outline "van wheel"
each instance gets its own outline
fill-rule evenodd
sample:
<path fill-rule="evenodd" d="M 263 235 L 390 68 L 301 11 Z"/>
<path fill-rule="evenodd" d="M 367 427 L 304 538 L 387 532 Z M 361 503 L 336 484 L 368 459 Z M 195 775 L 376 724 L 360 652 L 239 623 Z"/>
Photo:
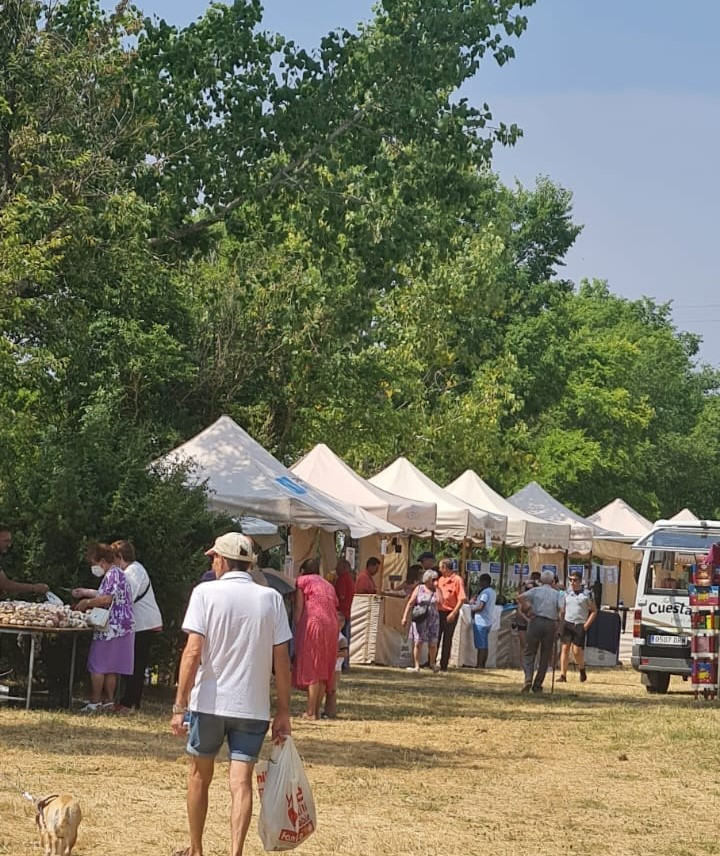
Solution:
<path fill-rule="evenodd" d="M 671 674 L 662 672 L 648 672 L 646 674 L 648 681 L 646 687 L 647 693 L 658 694 L 663 694 L 667 693 Z"/>

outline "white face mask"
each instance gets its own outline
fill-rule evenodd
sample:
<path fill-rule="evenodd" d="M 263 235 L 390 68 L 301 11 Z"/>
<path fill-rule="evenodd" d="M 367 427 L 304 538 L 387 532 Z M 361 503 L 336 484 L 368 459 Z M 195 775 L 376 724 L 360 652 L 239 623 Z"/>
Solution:
<path fill-rule="evenodd" d="M 96 577 L 101 578 L 104 576 L 105 572 L 101 566 L 97 565 L 92 565 L 91 570 L 92 574 Z"/>

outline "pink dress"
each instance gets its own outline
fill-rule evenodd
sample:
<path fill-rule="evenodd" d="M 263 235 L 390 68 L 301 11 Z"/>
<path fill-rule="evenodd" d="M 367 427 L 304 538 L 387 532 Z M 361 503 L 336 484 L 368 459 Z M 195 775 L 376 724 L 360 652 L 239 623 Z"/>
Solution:
<path fill-rule="evenodd" d="M 326 682 L 328 691 L 334 689 L 336 660 L 338 639 L 338 601 L 334 586 L 317 574 L 307 574 L 299 577 L 296 582 L 297 588 L 302 591 L 304 598 L 304 608 L 301 618 L 294 631 L 294 646 L 293 685 L 299 689 L 305 689 L 311 684 L 321 681 Z"/>

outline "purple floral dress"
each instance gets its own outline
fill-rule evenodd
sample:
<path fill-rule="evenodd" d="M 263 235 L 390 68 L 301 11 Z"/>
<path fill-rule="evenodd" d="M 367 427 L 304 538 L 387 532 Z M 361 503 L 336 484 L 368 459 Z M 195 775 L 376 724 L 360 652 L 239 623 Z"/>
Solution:
<path fill-rule="evenodd" d="M 98 595 L 112 595 L 113 599 L 110 609 L 108 626 L 103 630 L 96 630 L 93 635 L 93 639 L 101 639 L 108 640 L 124 636 L 134 631 L 134 621 L 131 589 L 128 581 L 122 570 L 118 566 L 113 566 L 105 573 L 98 590 Z"/>
<path fill-rule="evenodd" d="M 420 584 L 416 589 L 417 593 L 416 604 L 430 603 L 427 618 L 418 625 L 413 621 L 410 626 L 409 635 L 413 642 L 420 642 L 433 644 L 437 643 L 439 635 L 439 617 L 437 605 L 438 597 L 437 592 L 429 590 L 424 584 Z"/>
<path fill-rule="evenodd" d="M 103 630 L 95 630 L 88 655 L 88 671 L 92 673 L 132 675 L 134 670 L 134 627 L 132 595 L 129 583 L 123 571 L 115 566 L 111 566 L 105 574 L 98 590 L 99 595 L 111 595 L 113 599 L 110 609 L 108 626 Z"/>

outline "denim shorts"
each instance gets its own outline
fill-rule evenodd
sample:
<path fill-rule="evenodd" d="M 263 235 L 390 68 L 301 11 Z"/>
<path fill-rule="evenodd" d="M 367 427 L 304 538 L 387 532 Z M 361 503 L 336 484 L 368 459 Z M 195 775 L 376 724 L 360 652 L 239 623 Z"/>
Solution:
<path fill-rule="evenodd" d="M 269 721 L 227 717 L 207 713 L 190 711 L 187 748 L 189 754 L 202 757 L 215 757 L 226 738 L 231 760 L 250 762 L 257 761 L 269 725 Z"/>
<path fill-rule="evenodd" d="M 478 650 L 484 650 L 488 649 L 490 628 L 473 622 L 472 626 L 474 647 Z"/>

